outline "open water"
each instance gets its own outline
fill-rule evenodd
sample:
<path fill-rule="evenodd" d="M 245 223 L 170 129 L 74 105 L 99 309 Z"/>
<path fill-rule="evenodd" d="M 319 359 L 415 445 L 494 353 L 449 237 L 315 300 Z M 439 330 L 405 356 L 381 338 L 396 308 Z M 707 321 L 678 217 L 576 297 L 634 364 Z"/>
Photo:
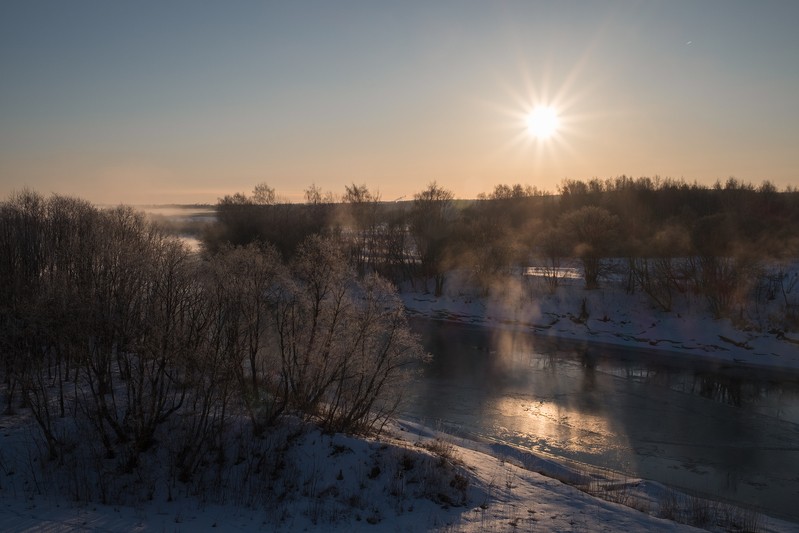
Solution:
<path fill-rule="evenodd" d="M 799 521 L 799 377 L 727 367 L 602 346 L 554 344 L 527 334 L 414 318 L 412 325 L 434 358 L 411 391 L 403 414 L 456 434 L 512 444 L 546 456 L 614 471 L 622 475 L 657 480 L 673 487 L 751 507 L 769 514 Z"/>

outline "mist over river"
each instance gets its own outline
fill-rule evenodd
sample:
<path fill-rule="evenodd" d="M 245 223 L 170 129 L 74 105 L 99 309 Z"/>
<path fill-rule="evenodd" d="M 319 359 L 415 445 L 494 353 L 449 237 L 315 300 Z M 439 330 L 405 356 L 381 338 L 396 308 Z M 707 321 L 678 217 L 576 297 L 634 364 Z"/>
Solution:
<path fill-rule="evenodd" d="M 409 392 L 403 415 L 456 434 L 512 444 L 542 455 L 611 470 L 626 476 L 652 479 L 680 489 L 756 508 L 766 513 L 799 521 L 799 380 L 796 376 L 750 371 L 743 372 L 703 362 L 693 363 L 601 346 L 560 347 L 526 334 L 415 318 L 410 323 L 434 358 Z"/>

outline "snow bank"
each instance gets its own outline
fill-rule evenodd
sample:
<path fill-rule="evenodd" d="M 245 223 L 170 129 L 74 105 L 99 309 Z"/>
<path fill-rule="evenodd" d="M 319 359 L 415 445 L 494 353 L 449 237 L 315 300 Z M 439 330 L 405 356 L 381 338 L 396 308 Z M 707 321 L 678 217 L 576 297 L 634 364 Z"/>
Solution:
<path fill-rule="evenodd" d="M 610 348 L 642 355 L 688 359 L 739 368 L 759 368 L 799 375 L 799 337 L 769 327 L 768 309 L 757 309 L 757 316 L 737 325 L 728 319 L 714 319 L 701 299 L 691 295 L 679 295 L 669 313 L 656 308 L 643 293 L 628 294 L 617 282 L 609 281 L 600 290 L 585 290 L 579 278 L 564 277 L 555 291 L 550 293 L 542 277 L 529 275 L 510 278 L 480 295 L 463 276 L 453 275 L 441 297 L 435 297 L 418 287 L 404 286 L 401 295 L 410 316 L 450 321 L 525 332 L 556 345 L 586 349 Z"/>
<path fill-rule="evenodd" d="M 375 532 L 416 531 L 697 531 L 692 527 L 662 517 L 678 518 L 684 522 L 701 521 L 712 530 L 744 528 L 766 532 L 795 531 L 796 525 L 743 510 L 674 493 L 658 484 L 636 479 L 611 479 L 598 474 L 574 470 L 510 446 L 459 439 L 407 421 L 393 422 L 379 439 L 323 434 L 312 426 L 295 422 L 278 431 L 270 447 L 264 449 L 269 455 L 261 484 L 243 493 L 230 486 L 229 491 L 188 494 L 179 489 L 167 496 L 161 489 L 150 498 L 128 506 L 71 501 L 40 486 L 44 476 L 37 455 L 21 448 L 31 423 L 18 417 L 11 426 L 2 423 L 2 477 L 0 483 L 0 531 L 364 531 Z"/>

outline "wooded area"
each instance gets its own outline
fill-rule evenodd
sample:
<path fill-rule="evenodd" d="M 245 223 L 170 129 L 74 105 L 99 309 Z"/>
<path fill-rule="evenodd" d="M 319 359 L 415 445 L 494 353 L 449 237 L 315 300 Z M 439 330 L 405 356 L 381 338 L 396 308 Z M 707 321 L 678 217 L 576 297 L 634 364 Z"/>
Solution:
<path fill-rule="evenodd" d="M 732 178 L 709 187 L 672 179 L 622 178 L 584 181 L 565 180 L 554 195 L 529 186 L 501 184 L 476 200 L 455 200 L 452 193 L 433 182 L 407 202 L 384 202 L 364 185 L 350 185 L 338 203 L 329 192 L 325 199 L 314 185 L 307 191 L 305 204 L 262 203 L 242 193 L 221 199 L 217 206 L 218 221 L 204 235 L 205 249 L 212 253 L 222 245 L 271 242 L 288 258 L 307 234 L 321 233 L 337 241 L 347 254 L 351 265 L 359 272 L 377 272 L 396 283 L 410 280 L 425 287 L 429 281 L 436 296 L 442 293 L 447 274 L 455 270 L 468 272 L 475 287 L 487 290 L 495 280 L 534 265 L 544 269 L 552 291 L 558 287 L 560 268 L 568 262 L 580 265 L 587 290 L 599 287 L 610 270 L 626 279 L 627 291 L 644 291 L 658 307 L 669 311 L 675 294 L 691 291 L 703 295 L 715 317 L 732 316 L 744 302 L 753 298 L 781 298 L 798 284 L 796 278 L 789 278 L 782 265 L 799 256 L 799 191 L 791 188 L 781 191 L 767 181 L 757 187 Z M 785 297 L 785 328 L 796 328 L 798 312 Z"/>
<path fill-rule="evenodd" d="M 314 234 L 299 242 L 286 262 L 272 245 L 263 242 L 239 247 L 221 246 L 213 256 L 200 256 L 128 206 L 103 211 L 81 200 L 23 192 L 0 204 L 0 356 L 6 414 L 28 407 L 40 429 L 47 457 L 109 475 L 134 473 L 141 458 L 154 447 L 168 451 L 169 468 L 177 480 L 189 481 L 230 446 L 230 433 L 261 436 L 284 415 L 311 420 L 328 431 L 369 432 L 380 427 L 396 408 L 404 382 L 424 355 L 415 337 L 409 332 L 403 308 L 392 285 L 375 274 L 357 276 L 336 241 Z"/>

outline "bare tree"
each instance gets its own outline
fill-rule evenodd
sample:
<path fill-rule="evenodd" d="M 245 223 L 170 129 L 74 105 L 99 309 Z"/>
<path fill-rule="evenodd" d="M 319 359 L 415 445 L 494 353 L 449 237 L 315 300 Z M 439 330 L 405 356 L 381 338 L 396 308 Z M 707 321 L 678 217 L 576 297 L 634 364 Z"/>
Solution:
<path fill-rule="evenodd" d="M 252 197 L 253 202 L 259 205 L 274 205 L 276 202 L 276 196 L 275 189 L 269 186 L 267 183 L 263 182 L 256 185 L 253 190 Z"/>
<path fill-rule="evenodd" d="M 410 251 L 408 220 L 408 214 L 404 205 L 395 203 L 384 206 L 382 225 L 377 237 L 377 248 L 381 251 L 382 263 L 379 267 L 379 272 L 395 282 L 399 282 L 409 278 L 412 273 L 412 255 Z"/>
<path fill-rule="evenodd" d="M 394 414 L 402 398 L 402 389 L 414 368 L 414 364 L 425 359 L 417 340 L 409 331 L 403 308 L 392 285 L 375 274 L 367 277 L 351 295 L 353 311 L 347 326 L 349 339 L 326 401 L 322 406 L 320 415 L 325 426 L 335 431 L 368 431 L 382 424 L 386 419 Z"/>
<path fill-rule="evenodd" d="M 544 262 L 543 269 L 544 276 L 550 292 L 554 292 L 557 288 L 563 275 L 561 267 L 563 258 L 568 256 L 569 252 L 563 231 L 558 226 L 550 226 L 537 233 L 534 238 L 534 246 L 536 253 Z"/>
<path fill-rule="evenodd" d="M 573 244 L 573 252 L 580 260 L 583 266 L 586 288 L 593 289 L 599 286 L 599 277 L 603 269 L 603 259 L 607 257 L 612 246 L 617 227 L 617 217 L 605 209 L 594 206 L 586 206 L 570 212 L 562 216 L 560 223 L 566 235 Z"/>
<path fill-rule="evenodd" d="M 676 226 L 668 226 L 663 229 L 653 236 L 643 245 L 637 255 L 629 259 L 629 268 L 634 284 L 642 289 L 655 304 L 665 311 L 671 311 L 674 293 L 686 292 L 686 276 L 684 272 L 684 259 L 689 253 L 688 237 L 682 229 Z"/>
<path fill-rule="evenodd" d="M 360 275 L 364 274 L 368 268 L 374 270 L 377 259 L 377 255 L 382 251 L 378 249 L 378 216 L 380 200 L 379 193 L 371 193 L 367 186 L 354 184 L 345 187 L 345 193 L 342 200 L 346 208 L 347 219 L 345 223 L 350 229 L 348 233 L 350 245 L 350 254 L 352 263 Z"/>
<path fill-rule="evenodd" d="M 740 308 L 760 270 L 759 262 L 741 241 L 740 233 L 736 231 L 736 220 L 732 213 L 723 212 L 699 218 L 694 224 L 691 237 L 694 253 L 693 262 L 696 287 L 704 296 L 712 313 L 718 318 L 730 316 L 735 306 Z M 738 183 L 733 177 L 727 181 L 727 188 L 722 192 L 737 192 Z"/>
<path fill-rule="evenodd" d="M 419 258 L 422 276 L 426 279 L 432 277 L 435 281 L 435 296 L 442 296 L 446 276 L 446 266 L 445 262 L 453 228 L 454 216 L 452 205 L 453 193 L 438 186 L 436 182 L 431 182 L 425 190 L 414 195 L 414 200 L 410 220 L 411 231 Z"/>
<path fill-rule="evenodd" d="M 31 322 L 36 313 L 33 302 L 40 289 L 40 275 L 43 264 L 43 234 L 45 202 L 41 196 L 30 191 L 22 191 L 3 204 L 0 214 L 0 349 L 2 353 L 4 378 L 6 382 L 6 411 L 12 413 L 15 393 L 25 378 L 29 362 L 27 340 L 32 332 Z"/>
<path fill-rule="evenodd" d="M 29 351 L 31 370 L 26 377 L 23 388 L 28 405 L 44 436 L 51 459 L 61 455 L 58 450 L 64 443 L 63 434 L 57 421 L 66 417 L 67 405 L 65 382 L 69 379 L 70 367 L 76 364 L 77 346 L 81 344 L 80 332 L 82 328 L 81 313 L 75 307 L 80 287 L 79 281 L 76 277 L 76 260 L 79 256 L 80 243 L 86 236 L 86 229 L 98 220 L 96 210 L 85 202 L 76 199 L 58 196 L 53 196 L 46 201 L 41 226 L 42 231 L 43 261 L 40 275 L 41 285 L 35 299 L 31 302 L 36 308 L 33 323 L 37 325 L 28 331 L 32 334 Z"/>
<path fill-rule="evenodd" d="M 369 275 L 364 283 L 357 279 L 334 241 L 315 236 L 305 242 L 291 267 L 291 276 L 283 280 L 275 315 L 275 328 L 283 375 L 290 404 L 297 411 L 319 420 L 328 429 L 355 431 L 371 429 L 392 412 L 400 395 L 397 387 L 412 364 L 422 359 L 422 352 L 416 339 L 409 332 L 401 305 L 389 283 L 375 275 Z"/>
<path fill-rule="evenodd" d="M 331 204 L 335 203 L 335 198 L 332 192 L 330 191 L 323 193 L 322 189 L 314 183 L 304 190 L 304 198 L 306 203 L 310 205 Z"/>
<path fill-rule="evenodd" d="M 276 298 L 278 277 L 283 275 L 279 257 L 274 247 L 266 245 L 251 245 L 247 247 L 225 248 L 210 261 L 208 274 L 209 292 L 217 318 L 214 342 L 220 344 L 216 350 L 225 352 L 236 379 L 238 396 L 249 415 L 256 434 L 262 432 L 265 426 L 273 422 L 285 407 L 285 393 L 278 394 L 280 385 L 276 378 L 280 373 L 279 361 L 273 358 L 269 337 L 272 313 Z"/>
<path fill-rule="evenodd" d="M 344 324 L 347 308 L 346 292 L 348 283 L 354 281 L 354 275 L 349 269 L 340 248 L 331 241 L 313 235 L 302 244 L 291 267 L 292 276 L 283 280 L 275 316 L 275 327 L 278 340 L 282 374 L 288 396 L 293 408 L 306 413 L 314 414 L 333 378 L 333 374 L 339 363 L 342 343 L 346 342 Z"/>

